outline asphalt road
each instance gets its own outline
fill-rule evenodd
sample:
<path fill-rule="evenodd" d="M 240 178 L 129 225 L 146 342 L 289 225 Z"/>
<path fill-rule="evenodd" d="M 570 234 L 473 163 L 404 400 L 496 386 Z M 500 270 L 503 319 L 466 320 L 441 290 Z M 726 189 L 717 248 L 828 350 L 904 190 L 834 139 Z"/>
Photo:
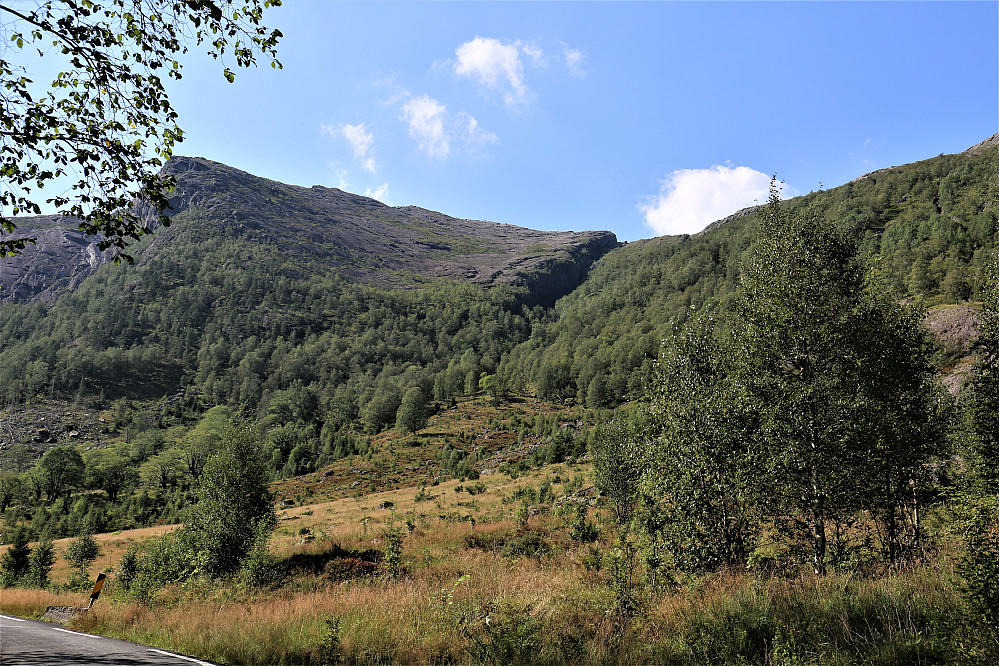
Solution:
<path fill-rule="evenodd" d="M 129 642 L 71 631 L 53 623 L 29 620 L 0 615 L 0 666 L 50 666 L 86 664 L 90 665 L 157 666 L 187 666 L 194 664 L 205 666 L 215 666 L 208 662 Z"/>

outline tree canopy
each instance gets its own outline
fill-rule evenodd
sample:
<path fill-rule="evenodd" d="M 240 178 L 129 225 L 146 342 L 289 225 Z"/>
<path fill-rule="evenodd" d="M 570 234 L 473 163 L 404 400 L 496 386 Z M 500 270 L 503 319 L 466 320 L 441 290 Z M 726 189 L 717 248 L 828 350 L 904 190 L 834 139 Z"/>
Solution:
<path fill-rule="evenodd" d="M 245 426 L 232 425 L 225 433 L 217 451 L 206 462 L 198 488 L 198 502 L 193 506 L 183 533 L 188 542 L 204 559 L 203 565 L 206 572 L 212 575 L 222 575 L 234 572 L 252 547 L 259 534 L 269 534 L 276 521 L 268 485 L 268 476 L 253 432 Z"/>
<path fill-rule="evenodd" d="M 759 236 L 742 268 L 734 309 L 721 309 L 727 320 L 719 323 L 707 311 L 694 312 L 665 339 L 651 393 L 650 423 L 642 447 L 641 518 L 650 542 L 651 564 L 662 564 L 684 572 L 743 564 L 758 552 L 754 546 L 763 525 L 792 530 L 801 546 L 807 541 L 815 574 L 824 574 L 831 557 L 827 543 L 830 534 L 838 541 L 839 525 L 865 510 L 881 525 L 883 555 L 891 562 L 918 548 L 921 475 L 942 441 L 929 348 L 915 312 L 886 297 L 866 274 L 854 242 L 823 220 L 787 214 L 774 192 L 760 219 Z"/>
<path fill-rule="evenodd" d="M 3 1 L 0 11 L 9 41 L 0 60 L 0 79 L 4 91 L 0 114 L 0 169 L 4 186 L 0 195 L 0 232 L 11 235 L 16 229 L 15 216 L 41 213 L 43 202 L 76 219 L 82 232 L 103 236 L 99 249 L 115 248 L 117 257 L 131 259 L 123 251 L 129 242 L 151 232 L 151 223 L 170 224 L 165 214 L 172 178 L 158 172 L 183 136 L 163 80 L 181 78 L 181 56 L 193 45 L 206 45 L 208 54 L 223 63 L 223 76 L 231 83 L 235 76 L 229 64 L 241 67 L 255 65 L 259 54 L 267 58 L 273 67 L 280 67 L 275 50 L 282 33 L 262 26 L 264 9 L 282 4 L 279 0 L 48 0 L 29 8 Z M 62 61 L 58 72 L 47 86 L 36 82 L 29 63 L 38 59 Z M 0 238 L 0 258 L 20 252 L 32 238 Z M 40 190 L 62 178 L 76 179 L 68 190 L 42 200 Z M 140 212 L 139 199 L 153 207 Z"/>

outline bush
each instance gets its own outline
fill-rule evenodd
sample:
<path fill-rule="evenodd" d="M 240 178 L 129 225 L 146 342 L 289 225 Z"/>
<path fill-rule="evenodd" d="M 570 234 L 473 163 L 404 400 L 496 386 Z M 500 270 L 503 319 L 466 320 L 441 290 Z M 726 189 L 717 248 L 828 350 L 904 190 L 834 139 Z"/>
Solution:
<path fill-rule="evenodd" d="M 599 528 L 594 524 L 587 521 L 587 510 L 585 505 L 580 505 L 577 509 L 577 516 L 570 527 L 569 532 L 569 537 L 575 541 L 586 543 L 591 543 L 596 541 L 599 536 Z"/>
<path fill-rule="evenodd" d="M 994 506 L 988 506 L 984 501 L 975 507 L 973 518 L 968 532 L 966 552 L 958 566 L 958 573 L 964 578 L 963 593 L 974 620 L 993 632 L 999 637 L 999 530 L 997 518 L 999 514 L 999 502 Z"/>
<path fill-rule="evenodd" d="M 120 587 L 123 592 L 127 593 L 130 591 L 138 576 L 140 571 L 140 565 L 138 551 L 133 547 L 128 549 L 120 559 L 116 576 L 116 585 Z"/>
<path fill-rule="evenodd" d="M 497 608 L 487 616 L 477 631 L 468 633 L 469 644 L 467 649 L 475 663 L 503 665 L 534 664 L 542 645 L 540 636 L 541 624 L 531 615 L 529 607 L 509 603 Z"/>
<path fill-rule="evenodd" d="M 30 535 L 29 529 L 23 525 L 16 528 L 13 533 L 10 546 L 0 559 L 0 587 L 12 587 L 21 583 L 24 576 L 28 573 L 31 549 L 29 545 Z"/>
<path fill-rule="evenodd" d="M 243 559 L 239 575 L 243 583 L 251 587 L 262 587 L 274 584 L 280 578 L 280 568 L 275 557 L 269 549 L 270 528 L 259 529 L 253 547 L 247 556 Z"/>
<path fill-rule="evenodd" d="M 541 557 L 552 552 L 551 545 L 539 534 L 534 532 L 500 533 L 480 533 L 475 532 L 464 535 L 466 547 L 496 552 L 508 557 Z"/>
<path fill-rule="evenodd" d="M 26 583 L 30 586 L 44 589 L 48 586 L 50 573 L 55 560 L 54 546 L 49 539 L 40 543 L 31 551 L 27 576 Z"/>
<path fill-rule="evenodd" d="M 390 578 L 398 578 L 401 572 L 401 558 L 402 546 L 404 535 L 401 529 L 398 525 L 393 525 L 385 529 L 383 534 L 386 544 L 383 562 L 383 566 L 387 576 Z"/>

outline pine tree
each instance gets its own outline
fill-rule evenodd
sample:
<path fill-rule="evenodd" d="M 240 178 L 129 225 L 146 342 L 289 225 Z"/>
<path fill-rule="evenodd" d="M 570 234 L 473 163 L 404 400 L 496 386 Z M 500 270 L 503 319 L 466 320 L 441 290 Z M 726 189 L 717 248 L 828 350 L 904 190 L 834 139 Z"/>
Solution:
<path fill-rule="evenodd" d="M 14 529 L 10 546 L 0 559 L 0 587 L 12 587 L 22 583 L 22 580 L 29 570 L 31 550 L 29 545 L 30 531 L 26 526 L 22 525 Z"/>

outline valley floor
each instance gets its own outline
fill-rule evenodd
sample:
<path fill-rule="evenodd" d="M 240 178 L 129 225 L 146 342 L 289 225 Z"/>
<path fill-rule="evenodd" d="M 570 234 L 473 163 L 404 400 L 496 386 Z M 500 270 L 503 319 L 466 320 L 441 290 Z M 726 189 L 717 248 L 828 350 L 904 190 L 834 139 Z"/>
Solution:
<path fill-rule="evenodd" d="M 746 572 L 722 572 L 653 589 L 643 584 L 640 558 L 630 544 L 617 538 L 602 510 L 590 508 L 590 466 L 562 464 L 531 471 L 514 480 L 503 474 L 487 474 L 478 482 L 447 481 L 436 486 L 403 489 L 285 509 L 271 543 L 282 577 L 265 586 L 197 581 L 164 589 L 142 600 L 109 586 L 91 613 L 72 622 L 75 629 L 139 642 L 225 664 L 402 663 L 406 664 L 749 663 L 773 664 L 840 663 L 989 663 L 999 644 L 962 620 L 966 613 L 952 563 L 944 553 L 932 562 L 900 570 L 826 576 L 755 577 Z M 0 612 L 24 616 L 39 616 L 47 605 L 85 605 L 86 595 L 7 589 L 0 600 Z M 113 568 L 127 545 L 169 527 L 99 536 L 105 561 Z M 383 557 L 391 530 L 403 535 L 401 556 L 394 572 Z M 69 573 L 62 562 L 53 573 L 57 581 Z M 538 503 L 538 492 L 551 493 L 550 501 Z M 588 506 L 584 521 L 576 509 Z"/>

